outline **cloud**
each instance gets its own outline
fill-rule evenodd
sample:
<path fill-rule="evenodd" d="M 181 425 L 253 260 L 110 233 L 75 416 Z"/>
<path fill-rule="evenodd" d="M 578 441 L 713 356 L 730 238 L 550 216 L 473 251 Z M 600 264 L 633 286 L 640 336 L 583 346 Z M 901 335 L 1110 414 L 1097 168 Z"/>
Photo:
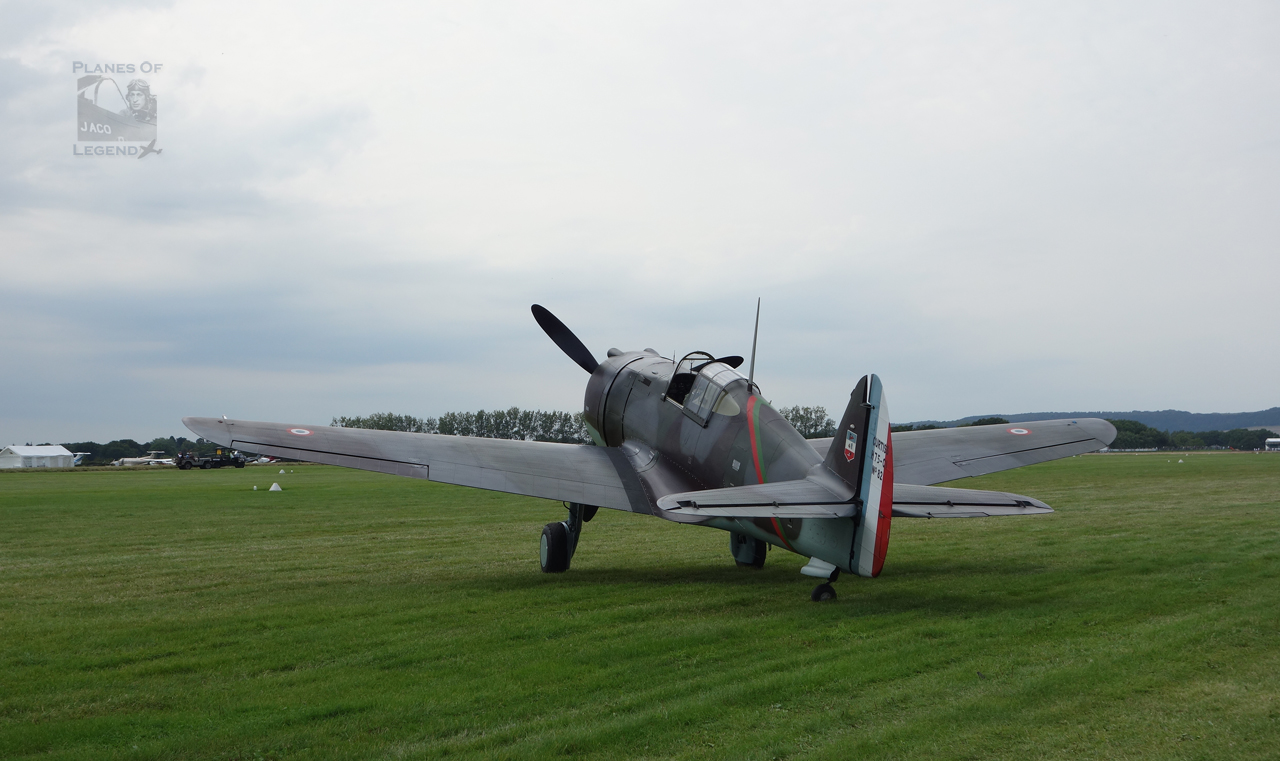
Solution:
<path fill-rule="evenodd" d="M 177 419 L 207 408 L 311 422 L 383 408 L 421 414 L 494 406 L 578 407 L 584 377 L 535 328 L 527 305 L 547 304 L 601 356 L 609 346 L 747 353 L 755 296 L 765 296 L 758 375 L 774 401 L 839 407 L 858 375 L 880 372 L 901 420 L 1035 409 L 1165 408 L 1217 411 L 1273 407 L 1277 329 L 1265 317 L 1274 293 L 1277 189 L 1277 13 L 1269 4 L 1076 4 L 884 5 L 654 4 L 638 7 L 488 3 L 364 7 L 181 3 L 14 6 L 0 53 L 0 296 L 5 324 L 37 326 L 5 334 L 0 382 L 25 401 L 0 413 L 0 440 L 179 433 Z M 74 157 L 73 61 L 164 62 L 150 82 L 160 101 L 159 156 L 105 160 Z M 1202 381 L 1206 368 L 1248 368 Z"/>

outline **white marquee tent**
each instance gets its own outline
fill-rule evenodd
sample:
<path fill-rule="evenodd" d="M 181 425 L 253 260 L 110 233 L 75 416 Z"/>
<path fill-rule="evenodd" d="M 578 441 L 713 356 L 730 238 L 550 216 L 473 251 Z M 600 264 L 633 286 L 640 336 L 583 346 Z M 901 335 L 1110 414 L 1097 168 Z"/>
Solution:
<path fill-rule="evenodd" d="M 37 467 L 73 467 L 74 455 L 62 446 L 15 446 L 7 446 L 0 451 L 0 468 Z"/>

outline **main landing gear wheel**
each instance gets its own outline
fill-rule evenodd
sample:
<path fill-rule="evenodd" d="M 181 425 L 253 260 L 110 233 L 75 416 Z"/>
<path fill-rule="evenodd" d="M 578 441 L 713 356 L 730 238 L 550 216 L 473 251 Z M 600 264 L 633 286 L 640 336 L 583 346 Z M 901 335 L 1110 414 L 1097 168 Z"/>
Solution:
<path fill-rule="evenodd" d="M 583 524 L 595 516 L 599 507 L 575 503 L 565 503 L 568 510 L 568 521 L 546 524 L 541 535 L 540 554 L 541 568 L 544 573 L 559 573 L 568 570 L 582 532 Z"/>
<path fill-rule="evenodd" d="M 570 557 L 568 532 L 563 522 L 546 524 L 541 535 L 540 552 L 541 570 L 545 573 L 558 573 L 566 571 L 569 567 Z"/>
<path fill-rule="evenodd" d="M 811 595 L 811 601 L 818 602 L 835 600 L 837 595 L 835 589 L 828 583 L 823 583 L 815 587 Z"/>
<path fill-rule="evenodd" d="M 757 569 L 762 569 L 765 563 L 768 546 L 766 542 L 738 532 L 731 532 L 730 537 L 730 549 L 738 567 Z"/>

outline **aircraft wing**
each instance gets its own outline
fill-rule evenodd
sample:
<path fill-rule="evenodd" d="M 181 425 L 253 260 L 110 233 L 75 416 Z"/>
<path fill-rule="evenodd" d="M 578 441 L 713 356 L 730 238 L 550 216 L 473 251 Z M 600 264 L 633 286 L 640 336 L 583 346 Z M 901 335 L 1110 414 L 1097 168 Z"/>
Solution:
<path fill-rule="evenodd" d="M 837 492 L 850 493 L 834 483 L 826 485 L 811 477 L 800 480 L 681 493 L 661 497 L 657 503 L 660 516 L 677 522 L 698 523 L 714 517 L 737 518 L 841 518 L 855 516 L 858 508 Z M 937 487 L 894 483 L 892 516 L 927 518 L 960 517 L 983 517 L 1036 514 L 1054 512 L 1048 505 L 1031 497 L 1003 492 Z"/>
<path fill-rule="evenodd" d="M 305 425 L 188 417 L 182 423 L 199 436 L 231 448 L 268 455 L 374 471 L 496 491 L 644 513 L 652 511 L 638 479 L 620 449 L 580 445 Z"/>
<path fill-rule="evenodd" d="M 895 487 L 905 484 L 929 485 L 971 476 L 977 476 L 1094 451 L 1106 446 L 1116 437 L 1116 430 L 1108 421 L 1094 418 L 1080 418 L 1072 420 L 1052 420 L 996 425 L 899 432 L 892 434 Z M 833 439 L 814 439 L 809 442 L 824 457 Z"/>

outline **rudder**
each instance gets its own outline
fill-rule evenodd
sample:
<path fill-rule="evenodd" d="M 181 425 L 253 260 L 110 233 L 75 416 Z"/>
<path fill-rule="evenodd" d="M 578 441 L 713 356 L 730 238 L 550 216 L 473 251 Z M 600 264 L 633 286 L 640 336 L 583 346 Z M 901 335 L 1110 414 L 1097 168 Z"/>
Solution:
<path fill-rule="evenodd" d="M 890 423 L 883 387 L 877 375 L 864 376 L 856 386 L 826 457 L 825 466 L 853 489 L 860 506 L 849 565 L 859 575 L 873 578 L 881 572 L 886 555 L 892 514 L 893 473 Z"/>

